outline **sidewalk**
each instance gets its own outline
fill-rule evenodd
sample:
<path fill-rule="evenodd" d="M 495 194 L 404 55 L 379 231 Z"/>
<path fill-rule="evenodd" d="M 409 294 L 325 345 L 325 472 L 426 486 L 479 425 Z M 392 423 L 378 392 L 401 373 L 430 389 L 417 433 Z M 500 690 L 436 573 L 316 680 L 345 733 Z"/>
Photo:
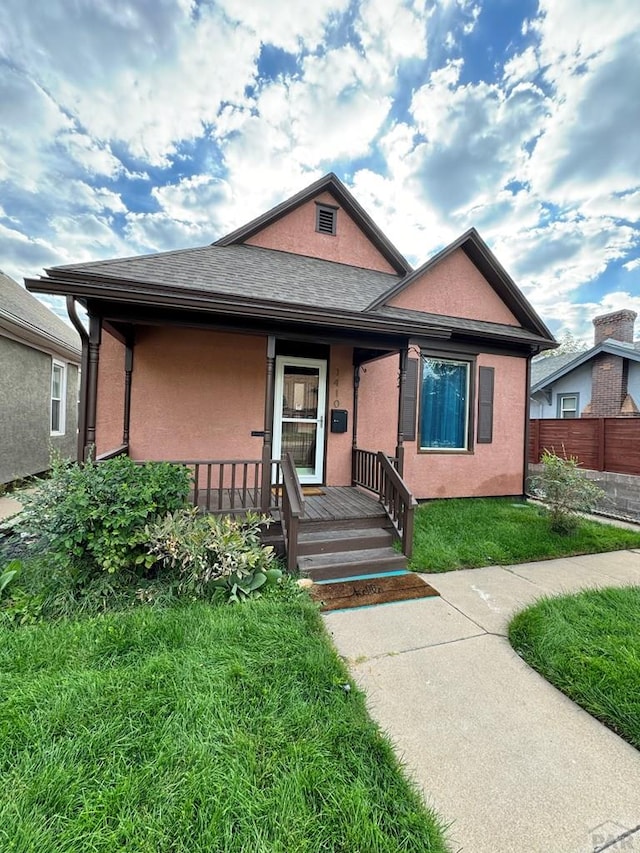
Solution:
<path fill-rule="evenodd" d="M 442 597 L 326 614 L 323 618 L 341 655 L 345 656 L 356 681 L 367 693 L 371 713 L 391 738 L 407 767 L 424 791 L 426 799 L 451 826 L 448 834 L 452 851 L 471 853 L 590 853 L 606 849 L 607 853 L 640 853 L 640 753 L 588 715 L 528 667 L 512 650 L 505 635 L 510 616 L 541 596 L 599 586 L 640 585 L 640 551 L 625 551 L 504 567 L 494 567 L 422 576 L 441 593 Z M 639 829 L 616 843 L 614 839 L 635 828 Z"/>
<path fill-rule="evenodd" d="M 14 498 L 9 496 L 0 496 L 0 522 L 18 512 L 22 509 L 22 504 Z"/>

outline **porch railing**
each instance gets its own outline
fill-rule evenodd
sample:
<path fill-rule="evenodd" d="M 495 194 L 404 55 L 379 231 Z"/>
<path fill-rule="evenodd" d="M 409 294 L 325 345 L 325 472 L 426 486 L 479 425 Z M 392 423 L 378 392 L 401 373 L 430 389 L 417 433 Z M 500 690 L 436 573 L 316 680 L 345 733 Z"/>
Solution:
<path fill-rule="evenodd" d="M 281 505 L 281 517 L 288 571 L 293 572 L 297 569 L 298 551 L 298 537 L 300 520 L 304 513 L 304 497 L 292 455 L 288 452 L 283 457 L 281 463 L 282 496 Z"/>
<path fill-rule="evenodd" d="M 356 485 L 378 494 L 380 493 L 380 465 L 378 457 L 378 452 L 366 450 L 359 448 L 354 448 L 352 452 L 352 484 Z M 396 468 L 397 468 L 397 459 L 394 457 L 387 457 Z"/>
<path fill-rule="evenodd" d="M 380 465 L 380 501 L 395 528 L 402 543 L 402 553 L 411 558 L 413 547 L 414 513 L 417 502 L 392 463 L 391 459 L 381 452 L 377 452 Z"/>
<path fill-rule="evenodd" d="M 209 513 L 219 514 L 252 511 L 268 513 L 278 509 L 281 501 L 279 490 L 271 487 L 265 495 L 262 489 L 262 460 L 230 460 L 171 460 L 176 464 L 186 465 L 191 471 L 193 487 L 191 498 L 193 505 Z M 271 460 L 272 475 L 277 483 L 279 477 L 280 461 Z"/>
<path fill-rule="evenodd" d="M 398 536 L 402 543 L 402 551 L 407 557 L 411 557 L 413 546 L 414 513 L 417 502 L 397 470 L 397 459 L 389 456 L 380 451 L 377 452 L 354 448 L 352 456 L 352 484 L 376 493 Z"/>
<path fill-rule="evenodd" d="M 121 456 L 128 456 L 129 450 L 129 444 L 124 444 L 120 446 L 111 450 L 105 452 L 95 457 L 95 461 L 98 462 L 104 461 Z"/>

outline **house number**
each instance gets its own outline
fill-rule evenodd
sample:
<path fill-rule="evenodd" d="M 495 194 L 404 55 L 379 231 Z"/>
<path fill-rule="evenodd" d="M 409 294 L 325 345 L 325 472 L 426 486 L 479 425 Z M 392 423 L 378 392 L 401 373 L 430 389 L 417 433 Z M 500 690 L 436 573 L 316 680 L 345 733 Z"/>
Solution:
<path fill-rule="evenodd" d="M 333 408 L 340 408 L 339 391 L 339 381 L 340 373 L 339 368 L 335 368 L 334 378 L 332 383 L 334 391 L 334 395 Z"/>

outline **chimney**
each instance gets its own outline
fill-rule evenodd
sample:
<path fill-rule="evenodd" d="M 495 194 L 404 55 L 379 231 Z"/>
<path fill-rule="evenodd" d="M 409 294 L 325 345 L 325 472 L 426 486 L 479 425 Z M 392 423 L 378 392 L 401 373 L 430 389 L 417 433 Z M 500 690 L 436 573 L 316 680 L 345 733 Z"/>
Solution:
<path fill-rule="evenodd" d="M 589 417 L 603 417 L 636 416 L 636 408 L 628 394 L 628 376 L 629 360 L 620 356 L 604 352 L 594 357 L 592 364 L 592 394 Z M 624 309 L 594 318 L 594 338 L 596 346 L 606 340 L 611 339 L 625 343 L 633 343 L 634 322 L 637 315 L 634 311 Z"/>
<path fill-rule="evenodd" d="M 633 343 L 634 323 L 637 316 L 636 312 L 628 309 L 623 309 L 593 318 L 594 330 L 594 345 L 598 345 L 608 338 L 627 343 Z"/>

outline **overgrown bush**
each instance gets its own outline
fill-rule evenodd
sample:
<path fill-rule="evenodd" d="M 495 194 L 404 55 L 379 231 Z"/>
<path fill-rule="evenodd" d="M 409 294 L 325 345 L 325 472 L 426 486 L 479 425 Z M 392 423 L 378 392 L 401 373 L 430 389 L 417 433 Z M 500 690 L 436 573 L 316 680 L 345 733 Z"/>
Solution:
<path fill-rule="evenodd" d="M 185 506 L 190 484 L 190 475 L 187 468 L 163 462 L 151 462 L 139 465 L 127 457 L 118 457 L 104 462 L 80 465 L 53 459 L 50 475 L 32 495 L 27 495 L 25 507 L 19 519 L 18 529 L 39 553 L 46 553 L 51 569 L 71 572 L 78 582 L 85 582 L 102 572 L 113 574 L 128 570 L 142 574 L 154 561 L 145 547 L 145 526 L 156 518 Z"/>
<path fill-rule="evenodd" d="M 269 518 L 250 513 L 240 521 L 229 516 L 199 515 L 196 509 L 181 509 L 146 527 L 146 537 L 149 555 L 166 567 L 179 572 L 179 591 L 195 597 L 212 598 L 218 593 L 234 603 L 257 593 L 266 584 L 277 582 L 282 576 L 272 548 L 263 546 L 260 541 L 261 526 L 270 522 Z"/>
<path fill-rule="evenodd" d="M 580 473 L 578 460 L 574 457 L 560 456 L 545 450 L 541 460 L 543 467 L 542 472 L 531 480 L 533 494 L 541 499 L 547 504 L 550 515 L 550 526 L 553 531 L 562 534 L 569 534 L 576 529 L 578 522 L 577 513 L 592 510 L 604 494 L 603 490 Z"/>

